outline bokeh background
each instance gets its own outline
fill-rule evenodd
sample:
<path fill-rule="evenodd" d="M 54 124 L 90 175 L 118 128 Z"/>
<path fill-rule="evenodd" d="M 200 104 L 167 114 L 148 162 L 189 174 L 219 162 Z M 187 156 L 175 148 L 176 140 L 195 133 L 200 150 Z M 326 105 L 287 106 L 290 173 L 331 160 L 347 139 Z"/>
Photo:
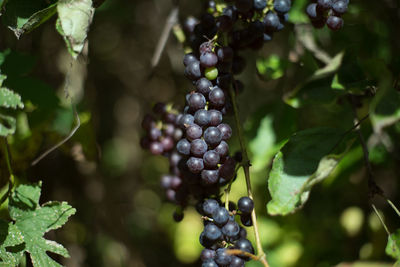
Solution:
<path fill-rule="evenodd" d="M 49 237 L 65 245 L 71 253 L 71 259 L 59 259 L 65 266 L 128 267 L 157 266 L 200 266 L 199 256 L 201 249 L 198 239 L 202 226 L 199 215 L 192 209 L 187 209 L 183 222 L 175 223 L 171 217 L 176 207 L 166 202 L 159 184 L 159 176 L 168 171 L 168 160 L 160 156 L 152 156 L 140 147 L 139 140 L 144 133 L 140 126 L 141 120 L 155 102 L 170 102 L 183 107 L 185 93 L 191 90 L 191 84 L 184 78 L 182 60 L 184 52 L 182 45 L 171 35 L 157 69 L 151 70 L 150 62 L 167 17 L 172 7 L 172 0 L 107 0 L 96 11 L 84 56 L 73 62 L 68 54 L 61 36 L 56 32 L 53 20 L 17 40 L 4 25 L 0 31 L 0 49 L 11 49 L 1 70 L 9 76 L 7 85 L 26 96 L 27 106 L 24 112 L 18 113 L 18 133 L 11 139 L 14 170 L 21 182 L 43 181 L 42 202 L 53 200 L 68 201 L 78 211 L 63 228 L 49 233 Z M 246 70 L 240 77 L 246 88 L 239 98 L 239 104 L 253 163 L 252 178 L 262 241 L 272 267 L 325 267 L 358 261 L 379 262 L 375 266 L 391 266 L 393 260 L 384 254 L 388 236 L 370 206 L 362 149 L 355 144 L 333 175 L 312 190 L 311 196 L 304 209 L 285 217 L 269 217 L 265 207 L 268 200 L 267 178 L 273 156 L 280 144 L 296 131 L 316 126 L 330 126 L 349 129 L 353 122 L 350 109 L 340 97 L 324 94 L 311 98 L 312 104 L 295 109 L 282 102 L 283 95 L 290 91 L 317 67 L 323 66 L 303 44 L 308 37 L 322 52 L 332 57 L 342 51 L 346 51 L 344 65 L 355 59 L 376 59 L 388 66 L 395 77 L 399 77 L 400 25 L 400 6 L 397 0 L 367 1 L 351 1 L 343 30 L 334 34 L 326 28 L 318 31 L 311 29 L 304 11 L 307 1 L 295 0 L 290 24 L 259 52 L 247 51 L 243 53 L 247 60 Z M 376 142 L 369 142 L 374 174 L 378 183 L 393 202 L 399 204 L 400 142 L 400 124 L 391 127 L 388 133 L 392 150 Z M 65 144 L 34 166 L 29 165 L 36 157 L 59 141 L 70 132 L 75 123 L 70 99 L 65 97 L 65 89 L 69 92 L 77 106 L 82 125 L 75 135 Z M 374 199 L 392 232 L 400 226 L 400 220 L 383 199 Z M 180 0 L 180 21 L 190 15 L 198 16 L 203 1 Z M 236 200 L 245 194 L 244 177 L 240 173 L 233 187 L 232 199 Z M 369 98 L 360 97 L 360 115 L 367 112 Z M 367 121 L 362 127 L 367 138 L 373 130 Z M 7 173 L 1 172 L 1 185 L 6 185 Z M 237 141 L 233 138 L 230 151 L 238 150 Z M 260 266 L 252 261 L 248 266 Z"/>

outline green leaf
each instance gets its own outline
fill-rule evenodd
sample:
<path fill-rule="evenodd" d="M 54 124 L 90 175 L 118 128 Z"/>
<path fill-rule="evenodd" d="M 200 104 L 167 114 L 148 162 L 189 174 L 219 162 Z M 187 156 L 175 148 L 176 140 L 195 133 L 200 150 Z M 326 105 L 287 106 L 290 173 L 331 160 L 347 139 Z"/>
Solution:
<path fill-rule="evenodd" d="M 7 88 L 3 87 L 4 88 L 0 88 L 0 107 L 7 108 L 12 108 L 14 109 L 19 108 L 23 108 L 24 106 L 23 101 L 22 103 L 21 97 L 20 95 L 14 92 Z"/>
<path fill-rule="evenodd" d="M 16 119 L 10 116 L 0 114 L 0 136 L 7 137 L 5 136 L 11 135 L 15 133 L 16 125 Z"/>
<path fill-rule="evenodd" d="M 0 220 L 0 262 L 0 266 L 17 266 L 23 254 L 25 246 L 24 245 L 24 240 L 22 234 L 18 228 L 14 224 L 10 222 L 10 223 Z"/>
<path fill-rule="evenodd" d="M 23 34 L 31 31 L 39 26 L 43 23 L 51 18 L 56 12 L 56 3 L 54 3 L 49 6 L 46 1 L 42 1 L 20 0 L 14 0 L 8 2 L 5 7 L 7 11 L 4 16 L 4 21 L 7 26 L 13 31 L 17 38 L 18 38 Z"/>
<path fill-rule="evenodd" d="M 68 251 L 61 245 L 53 241 L 45 239 L 43 235 L 49 231 L 57 229 L 66 223 L 68 218 L 77 211 L 65 202 L 48 202 L 41 206 L 39 205 L 39 201 L 41 190 L 41 181 L 37 184 L 29 185 L 21 185 L 16 188 L 10 197 L 9 208 L 9 212 L 12 219 L 15 220 L 15 225 L 21 232 L 26 246 L 25 251 L 29 253 L 34 267 L 61 266 L 45 253 L 50 252 L 55 253 L 65 257 L 69 257 Z"/>
<path fill-rule="evenodd" d="M 380 89 L 375 97 L 372 101 L 370 107 L 371 120 L 374 130 L 374 132 L 380 134 L 384 128 L 392 125 L 399 121 L 400 121 L 400 93 L 393 88 L 389 85 L 381 85 Z"/>
<path fill-rule="evenodd" d="M 274 159 L 268 182 L 270 192 L 272 199 L 267 205 L 268 213 L 272 215 L 286 215 L 293 212 L 302 207 L 307 200 L 312 186 L 320 182 L 330 175 L 342 158 L 343 154 L 333 153 L 341 142 L 344 136 L 343 132 L 336 129 L 326 128 L 314 128 L 294 134 L 277 154 Z M 345 150 L 340 145 L 340 149 Z"/>
<path fill-rule="evenodd" d="M 325 80 L 335 74 L 339 69 L 342 63 L 344 52 L 341 52 L 328 62 L 325 67 L 317 70 L 308 78 L 303 82 L 298 85 L 294 90 L 284 97 L 284 101 L 289 105 L 295 108 L 301 107 L 307 103 L 331 103 L 335 101 L 338 95 L 344 93 L 338 90 L 334 91 L 331 86 L 329 82 Z"/>
<path fill-rule="evenodd" d="M 71 55 L 76 59 L 83 49 L 87 36 L 88 30 L 93 18 L 94 13 L 94 9 L 92 4 L 92 0 L 59 0 L 57 7 L 58 15 L 59 17 L 56 24 L 56 28 L 63 37 L 66 43 L 68 49 Z"/>
<path fill-rule="evenodd" d="M 278 79 L 282 77 L 284 74 L 285 70 L 287 66 L 287 61 L 282 60 L 278 55 L 274 54 L 273 54 L 266 58 L 261 58 L 257 59 L 256 65 L 259 76 L 264 80 Z"/>
<path fill-rule="evenodd" d="M 399 229 L 394 233 L 390 234 L 388 237 L 388 242 L 385 250 L 386 254 L 392 257 L 398 261 L 400 261 L 400 229 Z"/>

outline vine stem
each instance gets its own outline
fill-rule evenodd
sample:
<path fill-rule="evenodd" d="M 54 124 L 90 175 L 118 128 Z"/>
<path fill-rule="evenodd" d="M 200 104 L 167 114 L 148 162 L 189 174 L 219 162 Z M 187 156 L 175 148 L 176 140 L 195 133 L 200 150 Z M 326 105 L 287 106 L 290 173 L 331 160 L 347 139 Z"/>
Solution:
<path fill-rule="evenodd" d="M 9 174 L 8 189 L 6 193 L 4 194 L 0 200 L 0 205 L 2 205 L 8 197 L 12 190 L 14 182 L 14 175 L 11 166 L 10 153 L 8 143 L 6 137 L 4 139 L 4 153 Z"/>
<path fill-rule="evenodd" d="M 241 149 L 243 161 L 243 168 L 246 182 L 248 197 L 253 200 L 253 195 L 251 186 L 250 175 L 250 161 L 248 156 L 247 149 L 242 126 L 240 121 L 237 103 L 236 99 L 236 95 L 233 87 L 236 87 L 234 83 L 233 86 L 231 86 L 229 91 L 232 102 L 234 112 L 235 124 L 237 129 L 239 141 Z M 265 267 L 269 267 L 266 257 L 262 247 L 257 221 L 255 207 L 252 212 L 251 215 L 257 250 L 258 255 L 257 258 Z"/>

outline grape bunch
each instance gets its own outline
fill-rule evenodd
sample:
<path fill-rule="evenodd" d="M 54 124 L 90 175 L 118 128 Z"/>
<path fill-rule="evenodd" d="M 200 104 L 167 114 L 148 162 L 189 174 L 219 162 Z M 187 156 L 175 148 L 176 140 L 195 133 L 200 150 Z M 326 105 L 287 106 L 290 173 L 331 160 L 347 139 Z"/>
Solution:
<path fill-rule="evenodd" d="M 246 230 L 235 221 L 235 216 L 239 211 L 241 218 L 244 216 L 249 216 L 253 209 L 254 205 L 251 199 L 247 197 L 242 197 L 238 202 L 238 211 L 233 202 L 228 203 L 233 204 L 229 211 L 216 200 L 214 199 L 206 199 L 202 204 L 200 213 L 204 215 L 204 229 L 200 236 L 200 242 L 204 248 L 201 254 L 202 267 L 223 266 L 230 266 L 235 267 L 244 266 L 245 262 L 249 260 L 248 257 L 241 255 L 231 255 L 229 252 L 230 249 L 234 249 L 249 253 L 254 254 L 254 249 L 250 241 L 246 238 L 247 234 Z"/>
<path fill-rule="evenodd" d="M 343 18 L 342 20 L 342 15 L 346 13 L 348 8 L 349 0 L 316 0 L 307 6 L 306 12 L 315 28 L 322 28 L 326 24 L 330 30 L 336 31 L 342 28 L 344 23 Z"/>

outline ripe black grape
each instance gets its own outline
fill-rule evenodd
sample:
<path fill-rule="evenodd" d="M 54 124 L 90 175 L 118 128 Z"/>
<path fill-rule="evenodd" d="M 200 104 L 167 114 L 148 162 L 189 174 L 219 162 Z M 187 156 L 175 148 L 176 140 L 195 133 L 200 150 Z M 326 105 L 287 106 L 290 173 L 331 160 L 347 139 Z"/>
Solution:
<path fill-rule="evenodd" d="M 254 207 L 254 203 L 253 200 L 248 197 L 243 197 L 239 199 L 238 203 L 238 207 L 239 211 L 240 211 L 244 214 L 250 214 L 252 211 Z"/>
<path fill-rule="evenodd" d="M 191 154 L 197 157 L 203 157 L 203 156 L 207 151 L 208 147 L 205 141 L 201 139 L 195 139 L 197 140 L 193 140 L 190 145 L 190 150 Z"/>

